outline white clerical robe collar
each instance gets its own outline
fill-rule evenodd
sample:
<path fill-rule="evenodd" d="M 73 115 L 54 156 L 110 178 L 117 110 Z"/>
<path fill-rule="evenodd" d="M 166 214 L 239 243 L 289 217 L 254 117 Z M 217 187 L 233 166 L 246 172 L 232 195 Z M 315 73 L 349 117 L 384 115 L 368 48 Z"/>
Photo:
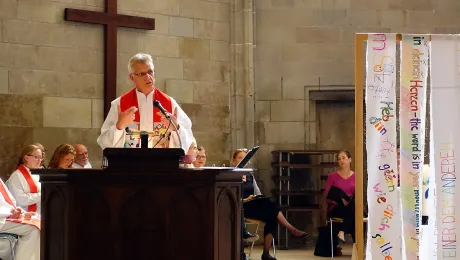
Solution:
<path fill-rule="evenodd" d="M 82 166 L 76 162 L 73 162 L 72 166 L 70 167 L 73 168 L 90 168 L 92 167 L 89 161 L 83 166 Z"/>
<path fill-rule="evenodd" d="M 136 94 L 139 101 L 139 99 L 144 100 L 150 98 L 154 99 L 153 98 L 154 92 L 155 92 L 155 88 L 153 88 L 153 92 L 152 90 L 148 95 L 146 95 L 138 90 L 136 86 Z"/>

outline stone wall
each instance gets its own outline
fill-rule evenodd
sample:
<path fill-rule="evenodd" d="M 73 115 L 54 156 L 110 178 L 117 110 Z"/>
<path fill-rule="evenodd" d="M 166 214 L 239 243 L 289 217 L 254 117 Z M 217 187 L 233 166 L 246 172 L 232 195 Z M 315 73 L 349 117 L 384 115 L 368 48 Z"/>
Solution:
<path fill-rule="evenodd" d="M 329 101 L 327 102 L 318 102 L 316 106 L 316 110 L 318 114 L 317 121 L 317 149 L 328 150 L 340 150 L 345 149 L 349 151 L 353 154 L 355 146 L 354 139 L 349 137 L 354 137 L 355 130 L 354 119 L 354 101 L 346 102 L 339 102 Z"/>
<path fill-rule="evenodd" d="M 256 2 L 255 15 L 255 93 L 256 100 L 255 105 L 256 139 L 261 146 L 258 157 L 258 166 L 265 184 L 265 189 L 270 189 L 271 185 L 270 151 L 276 149 L 302 149 L 321 148 L 319 136 L 326 136 L 322 133 L 316 133 L 318 127 L 316 119 L 318 112 L 309 100 L 305 85 L 312 90 L 315 85 L 327 86 L 336 85 L 347 86 L 354 85 L 354 53 L 353 49 L 355 33 L 362 32 L 434 33 L 460 33 L 460 2 L 456 0 L 260 0 Z M 338 143 L 341 138 L 355 139 L 353 135 L 345 137 L 338 132 L 330 134 L 330 143 Z M 330 118 L 331 122 L 340 121 L 340 118 Z M 354 125 L 354 118 L 349 118 L 350 125 Z M 331 117 L 340 116 L 328 112 Z M 332 129 L 325 127 L 321 129 Z"/>
<path fill-rule="evenodd" d="M 253 165 L 259 168 L 264 192 L 270 191 L 270 151 L 276 149 L 300 149 L 317 147 L 317 111 L 309 100 L 305 86 L 353 85 L 353 41 L 355 32 L 458 33 L 460 3 L 456 0 L 206 0 L 118 0 L 119 13 L 156 18 L 156 31 L 148 31 L 118 28 L 118 95 L 132 87 L 127 77 L 126 63 L 135 52 L 147 52 L 154 55 L 157 75 L 157 86 L 177 99 L 194 122 L 194 131 L 199 144 L 208 148 L 210 164 L 227 164 L 231 149 L 259 144 L 261 148 Z M 103 119 L 102 105 L 103 91 L 103 26 L 64 22 L 63 15 L 65 7 L 99 11 L 104 11 L 104 0 L 0 0 L 0 99 L 2 106 L 0 113 L 0 176 L 10 173 L 20 148 L 31 142 L 42 142 L 50 154 L 58 144 L 81 142 L 88 145 L 92 163 L 99 168 L 102 153 L 96 142 Z"/>
<path fill-rule="evenodd" d="M 0 174 L 4 176 L 12 172 L 16 157 L 23 146 L 33 142 L 41 142 L 46 146 L 48 157 L 60 143 L 83 143 L 88 145 L 91 163 L 98 168 L 101 163 L 101 150 L 96 142 L 103 120 L 103 26 L 68 22 L 64 21 L 64 8 L 73 8 L 97 11 L 104 11 L 104 0 L 0 0 L 0 103 L 2 107 L 0 114 Z M 230 93 L 230 2 L 226 0 L 207 1 L 203 0 L 118 0 L 118 13 L 156 18 L 156 31 L 148 31 L 118 28 L 118 55 L 117 94 L 123 93 L 132 87 L 127 75 L 127 61 L 135 52 L 145 52 L 154 55 L 157 78 L 157 87 L 175 98 L 192 119 L 194 132 L 199 144 L 205 146 L 209 152 L 209 162 L 219 164 L 228 163 L 230 144 L 230 117 L 229 113 Z"/>

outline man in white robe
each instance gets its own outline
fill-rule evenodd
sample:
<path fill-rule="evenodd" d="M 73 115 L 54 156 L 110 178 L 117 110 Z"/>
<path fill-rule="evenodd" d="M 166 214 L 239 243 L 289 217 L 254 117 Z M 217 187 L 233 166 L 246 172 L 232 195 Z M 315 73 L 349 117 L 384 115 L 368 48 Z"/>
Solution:
<path fill-rule="evenodd" d="M 40 231 L 36 226 L 17 222 L 22 222 L 26 219 L 32 218 L 32 214 L 27 212 L 22 211 L 19 207 L 16 207 L 16 203 L 13 197 L 2 180 L 0 178 L 0 233 L 6 233 L 18 235 L 18 242 L 15 249 L 15 260 L 40 260 Z"/>
<path fill-rule="evenodd" d="M 138 131 L 146 131 L 150 132 L 149 141 L 149 147 L 154 148 L 182 148 L 186 153 L 192 142 L 193 137 L 191 120 L 180 107 L 175 100 L 164 93 L 155 88 L 155 72 L 152 57 L 147 54 L 137 54 L 129 60 L 129 77 L 135 85 L 133 89 L 113 101 L 112 101 L 110 110 L 101 129 L 101 133 L 97 140 L 102 149 L 109 147 L 129 147 L 131 148 L 140 147 L 140 138 L 137 136 L 130 136 L 128 133 L 133 130 Z M 170 114 L 171 120 L 177 127 L 177 132 L 173 126 L 159 110 L 153 106 L 153 100 L 158 100 L 165 109 Z M 178 145 L 180 136 L 182 146 Z"/>
<path fill-rule="evenodd" d="M 74 146 L 76 153 L 75 161 L 73 163 L 71 167 L 72 168 L 79 168 L 77 169 L 85 168 L 89 169 L 93 167 L 92 166 L 89 161 L 89 157 L 87 149 L 85 145 L 81 144 L 76 144 L 72 146 Z"/>

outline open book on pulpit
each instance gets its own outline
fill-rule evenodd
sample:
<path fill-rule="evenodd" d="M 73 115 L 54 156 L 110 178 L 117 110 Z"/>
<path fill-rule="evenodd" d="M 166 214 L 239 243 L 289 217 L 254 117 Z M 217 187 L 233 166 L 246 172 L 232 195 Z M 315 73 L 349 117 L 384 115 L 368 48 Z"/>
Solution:
<path fill-rule="evenodd" d="M 137 130 L 126 126 L 125 131 L 125 138 L 123 148 L 141 148 L 142 143 L 142 139 L 144 136 L 148 144 L 148 148 L 169 148 L 172 134 L 173 133 L 166 128 L 156 128 L 152 131 L 145 131 Z"/>

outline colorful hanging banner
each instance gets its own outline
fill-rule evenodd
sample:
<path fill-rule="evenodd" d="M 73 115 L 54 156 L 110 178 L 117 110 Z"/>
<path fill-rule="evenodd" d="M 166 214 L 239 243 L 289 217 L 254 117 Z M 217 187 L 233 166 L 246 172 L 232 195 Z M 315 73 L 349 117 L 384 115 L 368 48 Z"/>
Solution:
<path fill-rule="evenodd" d="M 401 43 L 400 110 L 399 116 L 400 130 L 400 189 L 403 221 L 402 226 L 402 238 L 405 250 L 403 258 L 409 260 L 415 260 L 419 259 L 420 232 L 422 219 L 422 191 L 424 156 L 425 132 L 426 110 L 426 96 L 428 69 L 429 36 L 423 35 L 403 35 Z"/>
<path fill-rule="evenodd" d="M 434 135 L 433 132 L 433 125 L 431 122 L 430 127 L 430 150 L 430 159 L 428 183 L 428 190 L 424 195 L 426 199 L 426 208 L 428 220 L 428 225 L 422 227 L 422 236 L 421 241 L 420 260 L 437 260 L 437 238 L 436 215 L 436 179 L 434 163 L 435 161 L 434 156 L 434 143 L 432 139 Z M 432 114 L 433 115 L 432 105 L 430 105 L 430 121 L 433 122 Z M 425 211 L 425 205 L 421 208 Z M 430 72 L 432 67 L 430 63 Z M 431 57 L 431 51 L 430 54 Z"/>
<path fill-rule="evenodd" d="M 431 122 L 430 127 L 430 165 L 429 169 L 428 192 L 427 196 L 428 218 L 428 224 L 425 229 L 423 234 L 422 241 L 422 246 L 421 255 L 423 256 L 423 260 L 433 260 L 437 259 L 437 228 L 436 224 L 437 220 L 436 209 L 436 177 L 434 163 L 434 143 L 432 137 L 434 136 L 433 131 L 433 125 Z M 432 109 L 432 105 L 430 105 L 430 121 L 433 122 L 433 118 L 432 117 L 433 113 Z M 431 69 L 431 63 L 430 65 L 430 71 Z M 432 100 L 429 101 L 432 102 Z"/>
<path fill-rule="evenodd" d="M 460 148 L 460 107 L 459 103 L 460 97 L 459 60 L 460 48 L 458 35 L 433 35 L 431 45 L 431 72 L 432 88 L 431 107 L 432 105 L 431 123 L 433 130 L 432 141 L 434 144 L 434 150 L 432 151 L 434 158 L 434 164 L 436 191 L 436 236 L 431 237 L 435 241 L 437 236 L 437 258 L 431 259 L 460 259 L 459 244 L 460 230 L 456 220 L 460 220 L 460 198 L 459 200 L 460 188 L 456 176 L 456 170 L 460 169 L 460 155 L 457 153 Z"/>
<path fill-rule="evenodd" d="M 374 259 L 397 260 L 401 259 L 401 232 L 399 196 L 397 190 L 397 141 L 396 123 L 397 119 L 396 112 L 396 91 L 395 87 L 396 77 L 396 34 L 369 34 L 367 45 L 366 112 L 366 137 L 367 159 L 368 187 L 367 193 L 369 211 L 367 244 L 368 248 L 366 251 L 367 259 Z"/>
<path fill-rule="evenodd" d="M 426 199 L 426 203 L 422 206 L 422 210 L 427 212 L 428 221 L 427 225 L 423 226 L 421 231 L 420 254 L 420 260 L 437 260 L 437 242 L 436 219 L 436 212 L 435 189 L 436 191 L 435 182 L 435 171 L 433 166 L 434 164 L 434 154 L 430 152 L 430 165 L 428 168 L 429 173 L 428 174 L 427 182 L 428 188 L 424 194 L 424 196 Z M 430 151 L 435 151 L 432 140 L 430 143 Z M 430 127 L 430 136 L 433 136 L 432 127 Z M 432 110 L 429 114 L 432 115 Z"/>

